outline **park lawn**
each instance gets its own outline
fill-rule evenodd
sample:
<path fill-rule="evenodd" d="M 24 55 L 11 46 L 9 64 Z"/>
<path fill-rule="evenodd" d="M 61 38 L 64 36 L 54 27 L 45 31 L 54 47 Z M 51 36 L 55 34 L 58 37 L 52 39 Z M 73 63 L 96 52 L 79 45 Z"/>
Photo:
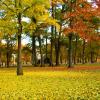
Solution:
<path fill-rule="evenodd" d="M 16 69 L 14 68 L 8 68 L 10 69 L 4 68 L 0 69 L 0 100 L 100 100 L 100 70 L 56 70 L 58 71 L 54 70 L 48 71 L 50 70 L 43 70 L 44 68 L 41 70 L 34 70 L 34 68 L 26 67 L 25 69 L 24 67 L 24 76 L 16 76 Z"/>

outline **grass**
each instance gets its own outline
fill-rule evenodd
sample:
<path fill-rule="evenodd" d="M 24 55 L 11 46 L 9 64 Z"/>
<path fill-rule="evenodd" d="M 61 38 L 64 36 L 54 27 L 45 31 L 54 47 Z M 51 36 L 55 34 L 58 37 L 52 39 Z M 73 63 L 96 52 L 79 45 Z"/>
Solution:
<path fill-rule="evenodd" d="M 16 76 L 15 68 L 5 69 L 7 68 L 0 69 L 0 100 L 100 100 L 100 70 L 89 70 L 85 71 L 81 70 L 80 71 L 68 70 L 61 70 L 56 71 L 54 70 L 50 71 L 46 70 L 34 70 L 32 67 L 31 69 L 27 67 L 25 68 L 24 69 L 24 76 Z"/>

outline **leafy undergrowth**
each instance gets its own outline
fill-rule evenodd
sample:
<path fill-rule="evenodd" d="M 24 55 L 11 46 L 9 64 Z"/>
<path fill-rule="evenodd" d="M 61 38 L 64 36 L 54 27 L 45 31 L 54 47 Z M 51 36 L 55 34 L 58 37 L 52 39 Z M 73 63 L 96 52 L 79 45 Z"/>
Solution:
<path fill-rule="evenodd" d="M 15 71 L 14 69 L 8 70 L 10 69 L 0 69 L 0 100 L 100 100 L 100 70 L 92 71 L 70 71 L 72 70 L 64 71 L 29 71 L 24 70 L 24 76 L 16 76 Z M 28 70 L 28 68 L 26 69 Z"/>

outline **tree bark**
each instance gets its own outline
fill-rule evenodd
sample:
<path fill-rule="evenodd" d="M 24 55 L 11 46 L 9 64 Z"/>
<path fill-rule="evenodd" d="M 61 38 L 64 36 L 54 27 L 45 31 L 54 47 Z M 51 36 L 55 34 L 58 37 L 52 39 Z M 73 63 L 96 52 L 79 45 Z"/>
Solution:
<path fill-rule="evenodd" d="M 94 63 L 94 52 L 92 50 L 90 54 L 91 56 L 91 63 Z"/>
<path fill-rule="evenodd" d="M 39 45 L 41 58 L 40 64 L 42 65 L 40 65 L 42 68 L 43 64 L 43 59 L 42 48 L 41 41 L 41 37 L 39 35 L 38 39 L 39 41 Z"/>
<path fill-rule="evenodd" d="M 60 52 L 60 42 L 61 32 L 59 32 L 59 34 L 56 45 L 55 44 L 56 54 L 56 66 L 60 65 L 59 64 Z M 60 30 L 61 30 L 61 29 L 60 28 Z"/>
<path fill-rule="evenodd" d="M 33 66 L 37 66 L 37 60 L 36 55 L 36 51 L 35 38 L 34 34 L 33 32 L 32 41 L 32 64 Z"/>
<path fill-rule="evenodd" d="M 59 44 L 58 43 L 59 41 L 57 39 L 57 42 L 55 46 L 56 56 L 56 66 L 60 65 L 59 64 Z"/>
<path fill-rule="evenodd" d="M 70 33 L 68 37 L 69 38 L 69 42 L 68 55 L 68 68 L 69 68 L 73 67 L 72 62 L 72 34 Z"/>
<path fill-rule="evenodd" d="M 9 41 L 7 41 L 7 52 L 6 56 L 7 60 L 7 68 L 9 68 L 10 57 L 9 56 Z"/>
<path fill-rule="evenodd" d="M 53 66 L 52 54 L 53 52 L 53 34 L 54 28 L 55 27 L 51 26 L 51 44 L 50 57 L 50 66 Z M 54 19 L 54 7 L 52 5 L 52 16 Z"/>
<path fill-rule="evenodd" d="M 46 60 L 48 57 L 47 56 L 48 52 L 47 51 L 48 51 L 47 48 L 47 35 L 46 37 Z"/>
<path fill-rule="evenodd" d="M 18 56 L 17 60 L 18 58 L 17 65 L 17 75 L 23 75 L 22 65 L 21 56 L 21 35 L 22 34 L 18 35 Z"/>
<path fill-rule="evenodd" d="M 2 64 L 1 61 L 1 38 L 0 40 L 0 68 Z"/>
<path fill-rule="evenodd" d="M 73 63 L 72 49 L 72 40 L 73 32 L 71 32 L 71 34 L 70 32 L 68 36 L 69 40 L 69 44 L 68 55 L 68 68 L 72 68 L 73 66 L 72 62 Z M 70 2 L 70 6 L 71 10 L 70 8 L 70 14 L 72 12 L 76 5 L 76 0 L 74 5 L 74 3 L 71 2 L 73 1 L 68 1 Z M 74 19 L 73 21 L 74 17 L 70 17 L 70 21 L 69 25 L 71 29 L 73 29 Z"/>
<path fill-rule="evenodd" d="M 19 13 L 18 16 L 18 22 L 19 26 L 18 31 L 18 51 L 17 64 L 17 75 L 23 75 L 22 63 L 21 56 L 21 38 L 22 30 L 21 17 L 21 13 Z"/>
<path fill-rule="evenodd" d="M 85 39 L 83 39 L 83 45 L 82 56 L 82 64 L 85 64 L 85 46 L 86 42 L 85 44 Z"/>
<path fill-rule="evenodd" d="M 74 64 L 78 63 L 77 62 L 77 57 L 76 59 L 77 53 L 77 48 L 78 40 L 78 36 L 76 35 L 75 48 L 74 60 Z"/>

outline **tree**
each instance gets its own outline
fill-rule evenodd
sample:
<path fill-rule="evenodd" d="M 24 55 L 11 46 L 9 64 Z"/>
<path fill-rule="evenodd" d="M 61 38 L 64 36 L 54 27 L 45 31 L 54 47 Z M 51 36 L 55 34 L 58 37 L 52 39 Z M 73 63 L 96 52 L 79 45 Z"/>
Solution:
<path fill-rule="evenodd" d="M 49 2 L 50 1 L 44 0 L 38 0 L 40 1 L 34 0 L 35 1 L 31 0 L 32 1 L 24 0 L 13 0 L 15 1 L 11 0 L 8 1 L 4 0 L 5 1 L 2 0 L 0 1 L 2 5 L 1 10 L 2 10 L 6 13 L 5 15 L 6 19 L 9 19 L 12 24 L 13 22 L 15 27 L 18 40 L 18 55 L 17 59 L 18 57 L 17 64 L 17 75 L 23 75 L 23 72 L 21 62 L 21 35 L 23 32 L 23 30 L 25 27 L 23 23 L 22 18 L 25 16 L 26 17 L 32 16 L 32 20 L 40 20 L 37 16 L 36 14 L 37 12 L 43 15 L 44 12 L 41 13 L 41 11 L 47 7 Z M 33 23 L 33 26 L 35 26 L 38 24 Z M 28 13 L 30 10 L 32 13 Z M 36 5 L 36 6 L 34 8 L 34 5 Z M 40 5 L 38 6 L 36 4 Z M 43 5 L 45 4 L 46 6 Z M 42 6 L 42 10 L 41 8 Z M 27 15 L 29 14 L 29 16 Z M 47 18 L 46 20 L 48 20 Z M 42 23 L 42 20 L 41 21 Z"/>
<path fill-rule="evenodd" d="M 55 55 L 56 55 L 55 57 L 56 57 L 56 66 L 59 65 L 59 51 L 60 51 L 59 40 L 60 39 L 60 35 L 59 35 L 59 39 L 56 38 L 57 37 L 57 33 L 58 33 L 56 27 L 53 26 L 53 25 L 51 26 L 51 51 L 50 51 L 50 66 L 53 66 L 53 55 L 52 54 L 53 54 L 53 40 L 55 41 L 55 44 L 54 45 L 55 45 Z M 58 22 L 61 22 L 59 21 L 60 19 L 58 18 L 58 16 L 57 16 L 57 10 L 56 7 L 57 7 L 57 5 L 58 5 L 62 3 L 62 0 L 51 0 L 51 15 L 53 18 L 58 20 Z M 59 24 L 60 25 L 59 33 L 62 33 L 60 31 L 61 30 L 61 26 L 60 23 Z M 55 39 L 55 40 L 54 39 Z"/>
<path fill-rule="evenodd" d="M 67 1 L 63 0 L 67 7 L 68 8 L 66 12 L 65 10 L 64 17 L 65 21 L 66 19 L 67 24 L 64 29 L 64 33 L 68 35 L 69 39 L 69 58 L 68 56 L 69 60 L 68 67 L 72 67 L 73 66 L 72 63 L 72 40 L 73 34 L 77 34 L 82 38 L 88 39 L 90 36 L 91 38 L 90 33 L 95 33 L 95 28 L 93 28 L 93 23 L 92 26 L 90 23 L 89 25 L 92 16 L 96 16 L 95 15 L 97 12 L 94 10 L 93 9 L 91 4 L 90 4 L 85 0 L 75 0 Z"/>
<path fill-rule="evenodd" d="M 46 1 L 44 4 L 44 1 L 42 6 L 41 3 L 37 3 L 36 6 L 35 4 L 32 10 L 28 10 L 27 14 L 28 16 L 31 20 L 29 24 L 30 30 L 29 31 L 31 32 L 32 36 L 32 58 L 33 60 L 32 61 L 34 66 L 36 66 L 36 61 L 37 63 L 36 58 L 36 44 L 35 46 L 36 37 L 39 37 L 40 35 L 39 31 L 40 33 L 41 31 L 39 30 L 42 30 L 43 35 L 45 33 L 45 29 L 49 27 L 51 25 L 58 26 L 57 23 L 57 21 L 51 17 L 49 12 L 48 9 L 50 8 L 50 4 L 49 1 Z"/>

